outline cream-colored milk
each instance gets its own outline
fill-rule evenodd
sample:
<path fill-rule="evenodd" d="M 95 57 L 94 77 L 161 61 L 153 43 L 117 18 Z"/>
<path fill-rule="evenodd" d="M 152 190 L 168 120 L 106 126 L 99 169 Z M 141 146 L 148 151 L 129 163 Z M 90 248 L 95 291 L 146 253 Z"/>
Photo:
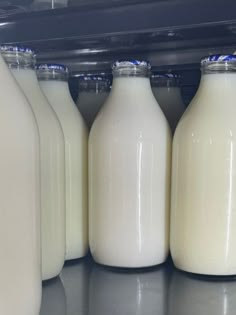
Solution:
<path fill-rule="evenodd" d="M 65 178 L 64 139 L 62 129 L 54 111 L 48 103 L 39 86 L 35 72 L 30 69 L 12 69 L 13 74 L 27 97 L 32 107 L 39 128 L 40 142 L 41 176 L 41 229 L 42 251 L 42 277 L 44 281 L 58 275 L 63 267 L 65 256 Z"/>
<path fill-rule="evenodd" d="M 232 73 L 208 74 L 203 76 L 197 93 L 187 110 L 180 121 L 175 134 L 173 148 L 171 227 L 171 253 L 175 264 L 178 268 L 195 273 L 222 275 L 236 274 L 236 253 L 235 249 L 236 237 L 236 142 L 236 125 L 235 121 L 236 113 L 236 74 Z"/>
<path fill-rule="evenodd" d="M 129 267 L 141 267 L 153 265 L 164 262 L 168 253 L 169 233 L 169 181 L 171 140 L 170 131 L 166 120 L 152 93 L 149 78 L 122 77 L 114 79 L 111 93 L 95 121 L 91 130 L 89 140 L 89 237 L 91 253 L 96 261 L 107 265 Z"/>
<path fill-rule="evenodd" d="M 84 122 L 70 95 L 68 84 L 67 82 L 51 80 L 50 81 L 40 80 L 40 85 L 48 100 L 55 111 L 62 126 L 65 138 L 66 181 L 66 259 L 73 259 L 85 256 L 88 250 L 88 213 L 87 209 L 88 205 L 87 175 L 88 171 L 87 166 L 88 136 L 88 132 Z"/>
<path fill-rule="evenodd" d="M 170 125 L 172 131 L 174 132 L 178 122 L 182 115 L 185 110 L 185 106 L 182 99 L 181 92 L 179 87 L 152 87 L 152 90 L 155 97 L 157 101 L 164 113 Z"/>
<path fill-rule="evenodd" d="M 0 246 L 1 252 L 0 267 L 0 314 L 9 315 L 38 315 L 39 313 L 41 298 L 41 274 L 40 251 L 40 198 L 39 175 L 39 137 L 36 123 L 31 109 L 29 104 L 13 78 L 1 56 L 0 57 L 0 94 L 1 98 L 0 115 L 0 129 L 1 127 L 0 140 L 1 151 L 0 158 Z"/>
<path fill-rule="evenodd" d="M 97 93 L 92 91 L 88 92 L 84 91 L 85 92 L 79 92 L 79 96 L 77 101 L 77 105 L 80 111 L 89 127 L 91 127 L 93 123 L 96 116 L 108 97 L 109 93 L 105 91 L 101 91 Z"/>

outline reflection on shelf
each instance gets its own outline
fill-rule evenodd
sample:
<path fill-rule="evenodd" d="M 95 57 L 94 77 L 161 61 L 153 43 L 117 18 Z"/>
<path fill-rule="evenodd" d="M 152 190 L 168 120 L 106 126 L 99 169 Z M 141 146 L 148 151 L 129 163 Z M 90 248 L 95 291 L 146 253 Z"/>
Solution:
<path fill-rule="evenodd" d="M 173 268 L 171 261 L 164 265 L 146 269 L 137 269 L 133 270 L 109 268 L 97 265 L 90 258 L 86 258 L 66 263 L 64 268 L 60 277 L 44 283 L 43 288 L 42 306 L 40 315 L 235 315 L 236 305 L 236 284 L 235 277 L 227 277 L 223 278 L 200 276 L 196 276 L 179 271 Z"/>
<path fill-rule="evenodd" d="M 62 283 L 59 277 L 56 278 L 46 282 L 45 281 L 43 285 L 42 298 L 42 302 L 40 315 L 67 315 L 66 310 L 66 298 L 64 288 Z"/>
<path fill-rule="evenodd" d="M 199 277 L 176 271 L 174 271 L 171 278 L 170 285 L 168 303 L 168 315 L 234 315 L 236 308 L 236 283 L 234 278 L 223 279 L 206 277 Z"/>
<path fill-rule="evenodd" d="M 19 13 L 26 12 L 29 5 L 32 0 L 18 0 L 6 1 L 2 0 L 4 1 L 0 1 L 0 17 L 2 17 L 12 15 Z"/>
<path fill-rule="evenodd" d="M 81 259 L 73 261 L 66 263 L 61 275 L 61 279 L 63 283 L 65 289 L 66 299 L 67 311 L 66 315 L 74 315 L 78 314 L 83 315 L 88 315 L 88 294 L 89 286 L 88 288 L 89 281 L 89 277 L 91 266 L 91 262 L 87 259 Z M 46 315 L 45 313 L 41 315 Z M 50 314 L 53 315 L 55 314 Z"/>
<path fill-rule="evenodd" d="M 44 10 L 55 9 L 60 8 L 67 7 L 68 3 L 68 0 L 34 0 L 31 6 L 32 9 L 35 10 Z"/>
<path fill-rule="evenodd" d="M 168 280 L 167 273 L 165 267 L 152 268 L 148 270 L 135 271 L 131 272 L 112 269 L 108 269 L 94 265 L 90 278 L 89 287 L 89 315 L 119 315 L 123 314 L 136 315 L 166 315 L 167 306 Z"/>

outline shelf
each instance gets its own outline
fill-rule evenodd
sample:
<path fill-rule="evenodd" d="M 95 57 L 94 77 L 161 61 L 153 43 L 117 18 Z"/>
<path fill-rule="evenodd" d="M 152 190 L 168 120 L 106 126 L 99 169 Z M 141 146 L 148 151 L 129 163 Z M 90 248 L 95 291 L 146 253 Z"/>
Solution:
<path fill-rule="evenodd" d="M 67 263 L 64 268 L 60 277 L 43 284 L 43 295 L 41 315 L 138 315 L 206 315 L 235 315 L 236 303 L 235 295 L 236 289 L 235 277 L 216 277 L 196 276 L 175 270 L 170 261 L 163 265 L 146 269 L 132 270 L 109 268 L 103 267 L 95 264 L 90 258 Z"/>
<path fill-rule="evenodd" d="M 110 68 L 110 64 L 116 59 L 127 58 L 142 58 L 149 59 L 154 66 L 160 70 L 175 66 L 197 68 L 200 58 L 206 54 L 219 52 L 228 53 L 236 50 L 236 2 L 232 0 L 227 0 L 227 5 L 222 1 L 203 0 L 156 1 L 152 2 L 144 1 L 140 4 L 133 4 L 129 2 L 125 5 L 123 1 L 114 1 L 108 2 L 99 0 L 96 5 L 91 2 L 84 5 L 46 11 L 26 12 L 0 18 L 0 41 L 6 43 L 14 43 L 32 46 L 38 53 L 39 61 L 54 61 L 66 63 L 74 73 L 81 71 L 98 71 Z"/>

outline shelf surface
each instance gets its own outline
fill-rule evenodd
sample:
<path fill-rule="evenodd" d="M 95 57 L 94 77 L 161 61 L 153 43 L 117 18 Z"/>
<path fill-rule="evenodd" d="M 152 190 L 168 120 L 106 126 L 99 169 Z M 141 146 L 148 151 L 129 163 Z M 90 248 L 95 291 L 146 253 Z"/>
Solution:
<path fill-rule="evenodd" d="M 44 283 L 43 288 L 43 292 L 42 307 L 40 315 L 207 315 L 235 315 L 236 305 L 236 279 L 231 277 L 218 278 L 216 277 L 196 276 L 178 271 L 173 266 L 170 261 L 164 265 L 146 269 L 132 270 L 109 268 L 97 265 L 89 258 L 67 263 L 66 263 L 60 277 Z"/>
<path fill-rule="evenodd" d="M 32 11 L 26 9 L 19 13 L 2 15 L 0 19 L 0 39 L 2 43 L 12 43 L 31 46 L 38 54 L 39 61 L 55 61 L 67 64 L 73 73 L 109 69 L 112 62 L 117 59 L 132 58 L 146 58 L 153 64 L 154 68 L 165 69 L 180 65 L 186 67 L 197 67 L 201 57 L 210 53 L 231 53 L 236 50 L 236 4 L 235 0 L 229 0 L 225 3 L 221 0 L 215 0 L 213 4 L 211 0 L 125 0 L 96 0 L 79 0 L 71 0 L 68 7 L 54 10 Z M 31 0 L 17 0 L 26 2 Z"/>

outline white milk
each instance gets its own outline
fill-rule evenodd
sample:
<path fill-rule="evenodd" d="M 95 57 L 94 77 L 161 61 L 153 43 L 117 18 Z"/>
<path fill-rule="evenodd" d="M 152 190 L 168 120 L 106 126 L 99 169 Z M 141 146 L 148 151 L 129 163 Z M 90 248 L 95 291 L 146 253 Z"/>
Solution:
<path fill-rule="evenodd" d="M 156 99 L 167 119 L 171 128 L 172 132 L 174 132 L 178 122 L 182 115 L 185 110 L 185 106 L 182 99 L 181 92 L 179 87 L 175 87 L 173 86 L 169 87 L 165 86 L 167 87 L 152 87 L 152 90 L 154 95 Z"/>
<path fill-rule="evenodd" d="M 39 129 L 40 138 L 41 170 L 41 229 L 42 251 L 42 277 L 44 281 L 58 275 L 63 267 L 65 256 L 65 199 L 64 144 L 64 140 L 62 130 L 59 122 L 53 110 L 48 103 L 39 86 L 35 71 L 31 69 L 14 69 L 13 67 L 12 71 L 17 81 L 27 97 L 31 105 L 36 118 Z"/>
<path fill-rule="evenodd" d="M 29 104 L 10 73 L 1 56 L 0 57 L 0 94 L 1 98 L 0 117 L 0 144 L 1 148 L 0 161 L 0 244 L 1 251 L 0 267 L 0 314 L 9 315 L 38 315 L 39 313 L 41 298 L 41 275 L 40 252 L 40 198 L 39 175 L 39 139 L 37 127 L 32 111 Z"/>
<path fill-rule="evenodd" d="M 89 235 L 91 253 L 96 261 L 102 264 L 124 267 L 141 267 L 153 265 L 164 262 L 168 253 L 169 222 L 168 218 L 169 208 L 169 182 L 171 139 L 170 132 L 167 122 L 152 93 L 149 79 L 145 77 L 147 68 L 136 71 L 144 71 L 145 75 L 141 77 L 114 77 L 112 92 L 96 119 L 90 133 L 89 144 Z M 130 72 L 134 71 L 131 65 Z"/>
<path fill-rule="evenodd" d="M 88 250 L 88 215 L 87 206 L 88 201 L 87 178 L 88 168 L 87 170 L 88 132 L 83 120 L 70 95 L 68 84 L 67 82 L 53 79 L 45 80 L 41 77 L 40 85 L 49 102 L 55 111 L 62 126 L 65 138 L 66 183 L 66 260 L 78 258 L 85 256 Z"/>
<path fill-rule="evenodd" d="M 236 125 L 235 121 L 236 113 L 236 73 L 231 72 L 211 74 L 203 74 L 199 90 L 181 120 L 176 130 L 173 146 L 172 198 L 171 214 L 171 251 L 174 262 L 177 267 L 186 271 L 203 274 L 226 275 L 236 274 L 236 253 L 235 249 L 236 237 L 236 193 L 235 189 L 236 185 Z"/>
<path fill-rule="evenodd" d="M 119 315 L 123 314 L 132 315 L 143 315 L 145 314 L 152 315 L 156 314 L 161 315 L 168 315 L 167 310 L 168 284 L 167 273 L 164 268 L 153 269 L 148 272 L 134 272 L 130 273 L 114 270 L 109 270 L 95 265 L 91 273 L 89 284 L 89 315 L 104 315 L 110 314 Z"/>

